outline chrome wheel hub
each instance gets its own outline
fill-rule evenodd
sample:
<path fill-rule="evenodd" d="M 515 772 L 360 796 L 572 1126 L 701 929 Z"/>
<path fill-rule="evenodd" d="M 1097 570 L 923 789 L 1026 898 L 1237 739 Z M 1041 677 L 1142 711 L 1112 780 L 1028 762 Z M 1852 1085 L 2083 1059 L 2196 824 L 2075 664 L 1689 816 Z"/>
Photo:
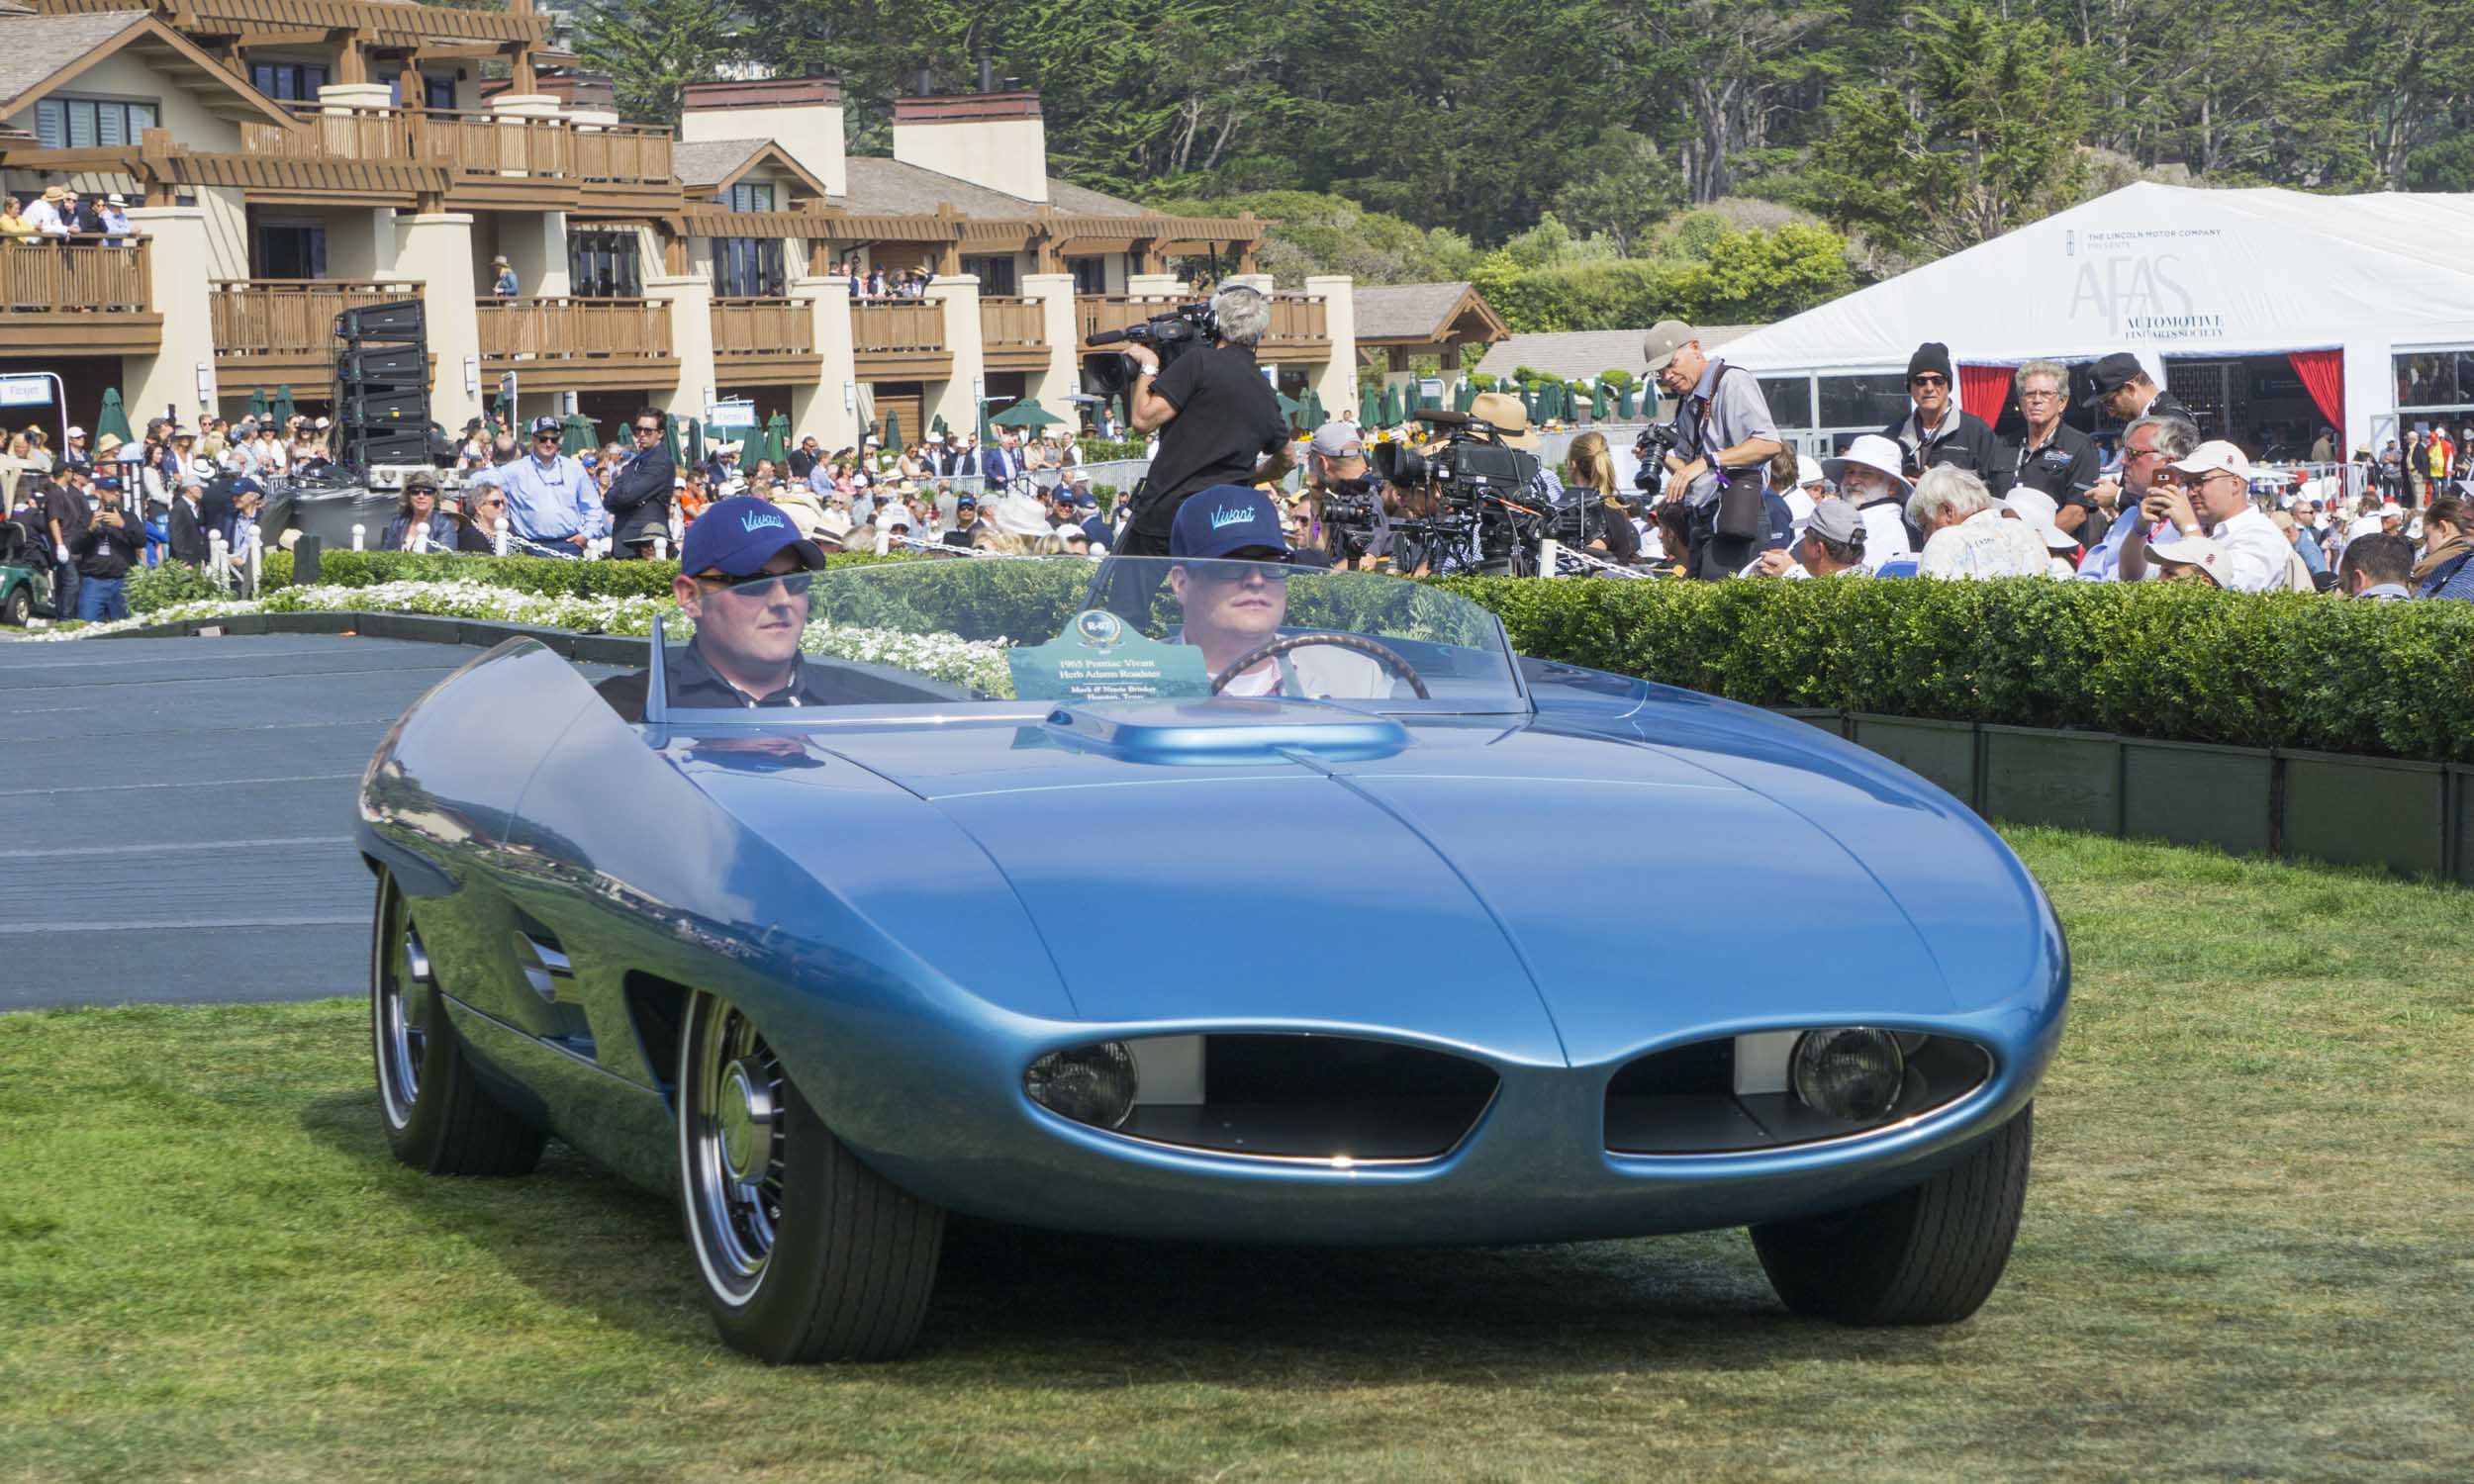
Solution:
<path fill-rule="evenodd" d="M 700 996 L 683 1040 L 679 1085 L 682 1175 L 696 1254 L 710 1286 L 725 1303 L 744 1303 L 756 1293 L 773 1248 L 784 1207 L 784 1133 L 780 1112 L 784 1075 L 778 1059 L 744 1015 L 720 1000 Z"/>
<path fill-rule="evenodd" d="M 426 1020 L 433 978 L 432 967 L 400 892 L 390 889 L 376 938 L 373 968 L 373 1040 L 382 1112 L 391 1127 L 401 1130 L 410 1123 L 419 1095 L 421 1070 L 426 1054 L 428 1034 Z"/>
<path fill-rule="evenodd" d="M 760 1178 L 771 1156 L 770 1138 L 773 1115 L 770 1090 L 743 1062 L 734 1061 L 723 1072 L 715 1120 L 724 1170 L 733 1182 L 746 1183 Z"/>

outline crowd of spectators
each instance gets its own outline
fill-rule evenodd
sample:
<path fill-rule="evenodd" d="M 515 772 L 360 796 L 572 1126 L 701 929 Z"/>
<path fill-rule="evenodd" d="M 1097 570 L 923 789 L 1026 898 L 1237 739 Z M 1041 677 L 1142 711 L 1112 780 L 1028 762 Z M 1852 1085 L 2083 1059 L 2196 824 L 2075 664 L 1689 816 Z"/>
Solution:
<path fill-rule="evenodd" d="M 31 203 L 11 194 L 0 207 L 0 239 L 11 245 L 126 245 L 134 235 L 126 211 L 126 199 L 118 193 L 82 197 L 68 186 L 49 186 Z"/>

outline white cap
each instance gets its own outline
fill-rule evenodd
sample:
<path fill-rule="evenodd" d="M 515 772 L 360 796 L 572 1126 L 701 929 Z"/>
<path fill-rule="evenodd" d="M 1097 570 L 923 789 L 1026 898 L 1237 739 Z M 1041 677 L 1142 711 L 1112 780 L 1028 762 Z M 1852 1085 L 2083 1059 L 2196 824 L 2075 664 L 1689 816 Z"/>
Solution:
<path fill-rule="evenodd" d="M 1799 488 L 1826 482 L 1829 478 L 1818 461 L 1807 455 L 1798 454 L 1796 482 Z"/>
<path fill-rule="evenodd" d="M 2382 528 L 2382 517 L 2375 513 L 2356 515 L 2347 528 L 2345 537 L 2348 541 L 2368 535 L 2380 533 Z"/>
<path fill-rule="evenodd" d="M 2049 549 L 2068 550 L 2075 548 L 2079 542 L 2058 527 L 2055 518 L 2059 505 L 2050 495 L 2033 489 L 2015 488 L 2001 502 L 2038 535 Z"/>
<path fill-rule="evenodd" d="M 72 425 L 65 430 L 65 437 L 72 439 L 85 436 L 87 431 L 82 427 Z"/>
<path fill-rule="evenodd" d="M 2172 465 L 2173 470 L 2185 474 L 2202 475 L 2215 472 L 2233 473 L 2247 482 L 2255 477 L 2252 467 L 2238 446 L 2228 440 L 2210 440 L 2199 445 L 2190 456 Z"/>
<path fill-rule="evenodd" d="M 2147 557 L 2149 561 L 2165 565 L 2198 566 L 2222 585 L 2227 559 L 2227 549 L 2212 538 L 2186 536 L 2174 542 L 2147 547 Z"/>
<path fill-rule="evenodd" d="M 1903 474 L 1904 456 L 1900 445 L 1884 434 L 1868 433 L 1855 437 L 1842 456 L 1823 461 L 1822 467 L 1831 480 L 1843 482 L 1849 465 L 1862 466 L 1887 474 L 1902 493 L 1908 491 L 1909 483 Z"/>
<path fill-rule="evenodd" d="M 1007 495 L 995 502 L 991 514 L 999 530 L 1017 536 L 1038 537 L 1053 533 L 1053 526 L 1044 509 L 1036 499 L 1026 495 Z"/>

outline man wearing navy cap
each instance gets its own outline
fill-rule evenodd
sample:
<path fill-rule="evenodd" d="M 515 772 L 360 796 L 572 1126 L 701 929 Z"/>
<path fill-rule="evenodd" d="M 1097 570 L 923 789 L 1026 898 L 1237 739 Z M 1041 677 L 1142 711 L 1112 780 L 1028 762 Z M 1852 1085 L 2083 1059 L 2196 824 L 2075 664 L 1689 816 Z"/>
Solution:
<path fill-rule="evenodd" d="M 828 703 L 836 697 L 819 695 L 798 649 L 809 619 L 808 574 L 825 567 L 823 551 L 802 536 L 783 511 L 764 499 L 743 496 L 716 501 L 687 529 L 673 592 L 685 615 L 696 622 L 695 638 L 668 660 L 667 699 L 674 708 L 738 708 Z M 627 721 L 641 720 L 648 683 L 648 671 L 600 682 L 597 690 Z"/>
<path fill-rule="evenodd" d="M 130 617 L 125 593 L 127 575 L 138 563 L 145 536 L 142 523 L 122 505 L 122 480 L 107 476 L 92 483 L 95 505 L 86 526 L 68 541 L 80 579 L 75 598 L 75 617 L 88 622 Z"/>
<path fill-rule="evenodd" d="M 1202 648 L 1206 669 L 1214 675 L 1277 637 L 1285 612 L 1291 556 L 1278 509 L 1268 495 L 1247 486 L 1220 485 L 1195 492 L 1178 509 L 1171 530 L 1169 584 L 1185 615 L 1181 641 Z M 1224 696 L 1364 698 L 1389 696 L 1391 684 L 1381 664 L 1343 649 L 1318 644 L 1261 661 L 1235 677 L 1221 692 Z"/>

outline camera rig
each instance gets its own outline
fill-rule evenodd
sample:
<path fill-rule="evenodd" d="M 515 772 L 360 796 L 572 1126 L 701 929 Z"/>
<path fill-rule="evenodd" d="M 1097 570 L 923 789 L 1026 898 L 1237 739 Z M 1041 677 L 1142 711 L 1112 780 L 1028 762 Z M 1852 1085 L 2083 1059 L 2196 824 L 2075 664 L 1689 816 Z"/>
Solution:
<path fill-rule="evenodd" d="M 1217 321 L 1208 302 L 1188 303 L 1123 328 L 1095 332 L 1086 337 L 1086 346 L 1097 347 L 1128 343 L 1148 344 L 1155 349 L 1163 369 L 1189 350 L 1214 343 L 1218 337 Z M 1085 380 L 1094 393 L 1103 398 L 1118 396 L 1131 386 L 1137 375 L 1137 362 L 1119 350 L 1099 350 L 1084 357 Z"/>
<path fill-rule="evenodd" d="M 1391 486 L 1432 495 L 1425 511 L 1392 520 L 1395 548 L 1407 569 L 1422 561 L 1431 571 L 1533 575 L 1539 542 L 1565 512 L 1539 496 L 1541 462 L 1535 454 L 1505 444 L 1501 428 L 1468 414 L 1438 409 L 1416 412 L 1415 418 L 1445 431 L 1443 445 L 1421 451 L 1402 444 L 1384 444 L 1374 449 L 1376 466 Z"/>

